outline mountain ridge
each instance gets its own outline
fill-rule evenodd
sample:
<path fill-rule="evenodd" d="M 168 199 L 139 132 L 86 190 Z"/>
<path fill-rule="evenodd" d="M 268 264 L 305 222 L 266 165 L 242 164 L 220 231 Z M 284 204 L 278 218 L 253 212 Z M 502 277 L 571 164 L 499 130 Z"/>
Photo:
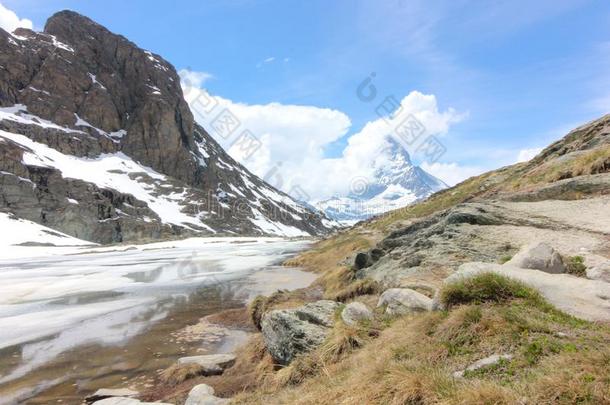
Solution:
<path fill-rule="evenodd" d="M 161 57 L 138 47 L 124 37 L 113 33 L 90 19 L 72 11 L 61 11 L 49 18 L 42 33 L 20 28 L 11 34 L 0 29 L 0 162 L 0 210 L 85 240 L 102 243 L 152 239 L 191 235 L 221 234 L 303 236 L 324 234 L 333 229 L 332 221 L 300 204 L 255 176 L 228 155 L 204 129 L 196 123 L 183 95 L 176 69 Z"/>

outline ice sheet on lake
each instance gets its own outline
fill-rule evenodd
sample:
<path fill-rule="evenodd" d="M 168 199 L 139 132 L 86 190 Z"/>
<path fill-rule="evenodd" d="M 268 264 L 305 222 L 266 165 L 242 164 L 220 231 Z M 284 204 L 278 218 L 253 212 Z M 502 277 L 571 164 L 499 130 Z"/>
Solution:
<path fill-rule="evenodd" d="M 86 343 L 119 344 L 142 332 L 149 324 L 165 317 L 173 302 L 206 285 L 225 286 L 224 282 L 244 278 L 253 272 L 278 262 L 289 254 L 307 247 L 308 241 L 291 241 L 278 238 L 192 238 L 187 240 L 117 247 L 88 247 L 46 248 L 51 252 L 56 248 L 59 254 L 52 256 L 0 259 L 0 349 L 21 344 L 22 364 L 7 375 L 0 374 L 0 384 L 17 378 L 66 351 Z"/>

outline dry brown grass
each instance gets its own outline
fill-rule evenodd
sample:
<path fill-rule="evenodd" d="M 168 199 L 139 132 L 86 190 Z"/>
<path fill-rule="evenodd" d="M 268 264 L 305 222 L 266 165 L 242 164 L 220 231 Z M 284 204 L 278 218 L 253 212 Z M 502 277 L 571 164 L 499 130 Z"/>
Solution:
<path fill-rule="evenodd" d="M 160 379 L 162 383 L 171 386 L 175 386 L 180 384 L 189 379 L 203 374 L 204 368 L 197 364 L 175 364 L 164 370 L 160 375 Z"/>
<path fill-rule="evenodd" d="M 367 278 L 364 279 L 356 280 L 350 283 L 345 287 L 337 291 L 333 291 L 325 294 L 325 298 L 341 302 L 346 302 L 358 296 L 377 294 L 381 292 L 381 286 L 377 281 Z"/>
<path fill-rule="evenodd" d="M 600 404 L 608 402 L 610 387 L 608 368 L 610 361 L 610 326 L 592 324 L 532 306 L 523 298 L 516 298 L 509 302 L 462 305 L 446 313 L 438 312 L 419 314 L 396 319 L 377 338 L 362 334 L 356 329 L 336 328 L 326 344 L 310 356 L 305 356 L 275 374 L 275 384 L 236 396 L 233 403 L 279 403 L 302 404 L 336 403 L 391 404 L 515 404 L 526 398 L 528 402 L 537 404 L 568 403 Z M 513 353 L 514 359 L 501 366 L 488 368 L 460 379 L 453 378 L 452 373 L 479 359 L 495 353 Z M 559 331 L 569 331 L 569 336 L 560 338 L 555 335 Z"/>
<path fill-rule="evenodd" d="M 511 181 L 510 186 L 511 190 L 520 190 L 535 185 L 551 183 L 559 180 L 571 178 L 584 175 L 606 173 L 610 171 L 610 145 L 603 145 L 596 148 L 580 152 L 565 156 L 560 159 L 554 159 L 535 167 L 515 180 Z"/>

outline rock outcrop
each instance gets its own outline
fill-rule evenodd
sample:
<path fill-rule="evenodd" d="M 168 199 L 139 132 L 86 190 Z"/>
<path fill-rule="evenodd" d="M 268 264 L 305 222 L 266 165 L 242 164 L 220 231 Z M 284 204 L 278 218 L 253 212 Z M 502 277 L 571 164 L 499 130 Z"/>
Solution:
<path fill-rule="evenodd" d="M 293 309 L 279 310 L 272 310 L 264 315 L 261 324 L 261 329 L 266 346 L 275 361 L 281 364 L 289 364 L 297 355 L 308 352 L 315 348 L 324 342 L 334 322 L 335 313 L 339 307 L 339 303 L 332 301 L 322 300 Z"/>
<path fill-rule="evenodd" d="M 444 283 L 450 283 L 464 277 L 470 277 L 487 272 L 491 272 L 509 277 L 520 281 L 532 287 L 540 292 L 546 300 L 560 310 L 579 318 L 592 321 L 610 321 L 610 283 L 597 280 L 591 280 L 566 274 L 552 274 L 537 270 L 525 269 L 509 266 L 490 263 L 480 263 L 474 262 L 461 265 L 457 271 L 446 279 Z"/>
<path fill-rule="evenodd" d="M 106 243 L 195 234 L 230 234 L 299 236 L 321 234 L 329 231 L 329 223 L 324 217 L 263 182 L 230 157 L 195 120 L 183 96 L 179 77 L 174 67 L 160 56 L 139 48 L 127 39 L 74 12 L 63 11 L 51 16 L 42 33 L 21 28 L 11 34 L 0 29 L 0 210 L 93 242 Z"/>

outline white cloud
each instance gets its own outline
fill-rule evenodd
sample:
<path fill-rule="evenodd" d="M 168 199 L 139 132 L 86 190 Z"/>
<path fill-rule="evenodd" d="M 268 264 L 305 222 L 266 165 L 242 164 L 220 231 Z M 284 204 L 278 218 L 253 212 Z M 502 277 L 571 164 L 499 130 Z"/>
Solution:
<path fill-rule="evenodd" d="M 535 148 L 525 149 L 519 151 L 517 158 L 515 163 L 526 162 L 532 159 L 533 158 L 543 150 L 543 148 L 539 147 Z"/>
<path fill-rule="evenodd" d="M 194 71 L 187 69 L 181 69 L 178 73 L 184 86 L 188 87 L 201 88 L 204 83 L 215 77 L 211 74 L 206 72 L 200 72 Z"/>
<path fill-rule="evenodd" d="M 276 58 L 275 59 L 274 55 L 263 60 L 256 65 L 257 68 L 261 68 L 263 65 L 268 64 L 274 62 Z"/>
<path fill-rule="evenodd" d="M 401 100 L 401 114 L 394 114 L 368 122 L 360 131 L 349 137 L 347 145 L 338 158 L 325 158 L 324 148 L 346 135 L 352 125 L 349 117 L 341 111 L 313 106 L 275 104 L 253 105 L 235 102 L 218 96 L 210 95 L 204 90 L 194 87 L 189 87 L 183 82 L 184 95 L 197 121 L 236 159 L 254 173 L 286 192 L 299 185 L 313 200 L 328 198 L 334 195 L 348 194 L 351 180 L 357 177 L 370 177 L 381 156 L 381 151 L 387 147 L 387 138 L 396 124 L 402 121 L 405 116 L 415 117 L 425 128 L 426 134 L 422 135 L 422 139 L 429 135 L 443 136 L 449 129 L 450 125 L 463 117 L 452 109 L 439 111 L 435 96 L 412 92 Z M 238 118 L 240 125 L 229 137 L 214 130 L 213 121 L 225 108 Z M 261 147 L 248 158 L 234 143 L 246 129 L 256 136 Z"/>
<path fill-rule="evenodd" d="M 0 27 L 10 33 L 16 29 L 20 27 L 31 29 L 33 28 L 33 24 L 31 20 L 25 19 L 20 19 L 13 11 L 8 9 L 1 4 L 0 5 Z"/>
<path fill-rule="evenodd" d="M 484 173 L 487 170 L 480 167 L 472 166 L 462 166 L 456 163 L 443 163 L 437 162 L 430 164 L 425 162 L 420 165 L 422 169 L 444 181 L 447 185 L 453 186 L 471 177 Z"/>

